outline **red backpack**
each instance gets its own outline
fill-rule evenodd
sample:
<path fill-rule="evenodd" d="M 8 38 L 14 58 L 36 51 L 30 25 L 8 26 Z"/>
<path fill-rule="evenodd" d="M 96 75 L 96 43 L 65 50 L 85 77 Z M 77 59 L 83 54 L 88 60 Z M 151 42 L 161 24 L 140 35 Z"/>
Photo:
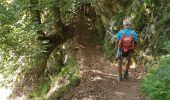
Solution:
<path fill-rule="evenodd" d="M 119 48 L 121 48 L 124 53 L 126 53 L 133 49 L 134 49 L 134 41 L 133 36 L 133 32 L 132 30 L 130 36 L 126 35 L 123 31 L 122 33 L 123 35 L 121 41 L 119 41 L 119 46 L 118 44 Z"/>

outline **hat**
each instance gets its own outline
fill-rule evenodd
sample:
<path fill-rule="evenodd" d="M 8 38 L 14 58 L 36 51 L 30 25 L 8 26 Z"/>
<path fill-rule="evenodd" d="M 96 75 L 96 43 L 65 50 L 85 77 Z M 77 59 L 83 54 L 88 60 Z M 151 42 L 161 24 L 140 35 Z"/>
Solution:
<path fill-rule="evenodd" d="M 123 26 L 131 25 L 132 23 L 131 24 L 131 19 L 129 18 L 127 18 L 123 20 Z"/>

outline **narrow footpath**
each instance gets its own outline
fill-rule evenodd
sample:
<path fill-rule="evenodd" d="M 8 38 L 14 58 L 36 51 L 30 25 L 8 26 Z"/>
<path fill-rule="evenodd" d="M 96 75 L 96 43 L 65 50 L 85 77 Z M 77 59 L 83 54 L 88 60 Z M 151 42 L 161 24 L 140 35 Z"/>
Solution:
<path fill-rule="evenodd" d="M 118 82 L 116 76 L 117 75 L 116 66 L 103 57 L 105 56 L 104 55 L 101 47 L 96 40 L 96 35 L 94 31 L 92 22 L 93 22 L 90 18 L 83 16 L 77 16 L 77 20 L 75 24 L 76 29 L 75 42 L 76 40 L 78 51 L 77 49 L 76 58 L 80 66 L 80 73 L 82 77 L 81 76 L 80 84 L 76 87 L 72 89 L 66 94 L 59 99 L 62 100 L 144 100 L 144 99 L 139 91 L 139 87 L 141 79 L 140 78 L 143 68 L 139 67 L 133 68 L 130 69 L 130 75 L 128 80 L 125 80 L 121 82 Z"/>

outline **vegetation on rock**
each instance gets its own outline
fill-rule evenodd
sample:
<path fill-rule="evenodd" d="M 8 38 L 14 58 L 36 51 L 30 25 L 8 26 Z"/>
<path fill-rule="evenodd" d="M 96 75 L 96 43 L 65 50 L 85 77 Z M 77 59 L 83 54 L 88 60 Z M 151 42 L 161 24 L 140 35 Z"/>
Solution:
<path fill-rule="evenodd" d="M 70 87 L 76 85 L 80 78 L 74 52 L 75 48 L 71 46 L 70 38 L 73 42 L 73 37 L 75 37 L 76 28 L 73 23 L 78 19 L 74 18 L 78 15 L 79 11 L 83 11 L 85 15 L 93 17 L 93 24 L 95 25 L 95 29 L 103 49 L 105 57 L 113 59 L 116 52 L 115 36 L 122 27 L 122 21 L 124 17 L 129 16 L 132 18 L 133 24 L 132 28 L 138 33 L 138 44 L 135 52 L 134 60 L 138 66 L 144 66 L 148 74 L 144 78 L 141 87 L 142 92 L 148 96 L 149 100 L 170 100 L 170 88 L 169 84 L 170 80 L 169 75 L 170 77 L 170 58 L 169 54 L 170 48 L 170 37 L 169 33 L 170 31 L 169 27 L 170 17 L 169 13 L 170 11 L 170 0 L 0 0 L 0 72 L 0 86 L 3 87 L 5 86 L 10 88 L 13 92 L 11 98 L 18 96 L 25 95 L 31 91 L 36 91 L 35 94 L 30 94 L 27 98 L 37 98 L 41 97 L 46 98 L 46 95 L 49 93 L 50 87 L 54 87 L 55 82 L 62 81 L 60 80 L 68 81 L 63 90 L 59 91 L 55 94 L 54 98 L 58 97 Z M 92 5 L 92 10 L 88 7 Z"/>

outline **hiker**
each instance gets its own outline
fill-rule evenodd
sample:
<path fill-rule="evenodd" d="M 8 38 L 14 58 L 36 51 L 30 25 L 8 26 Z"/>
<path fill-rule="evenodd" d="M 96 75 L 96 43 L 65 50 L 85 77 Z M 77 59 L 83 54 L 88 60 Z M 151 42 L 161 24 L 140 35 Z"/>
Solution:
<path fill-rule="evenodd" d="M 131 22 L 130 18 L 125 18 L 123 21 L 123 25 L 124 29 L 121 30 L 117 33 L 116 38 L 118 46 L 117 55 L 116 53 L 116 58 L 118 61 L 118 71 L 119 75 L 118 76 L 118 80 L 121 81 L 124 79 L 127 79 L 128 77 L 128 71 L 130 67 L 131 63 L 131 58 L 134 51 L 134 47 L 136 46 L 137 42 L 137 33 L 131 29 L 130 28 L 132 23 Z M 123 58 L 126 58 L 126 68 L 122 76 L 122 66 Z"/>

